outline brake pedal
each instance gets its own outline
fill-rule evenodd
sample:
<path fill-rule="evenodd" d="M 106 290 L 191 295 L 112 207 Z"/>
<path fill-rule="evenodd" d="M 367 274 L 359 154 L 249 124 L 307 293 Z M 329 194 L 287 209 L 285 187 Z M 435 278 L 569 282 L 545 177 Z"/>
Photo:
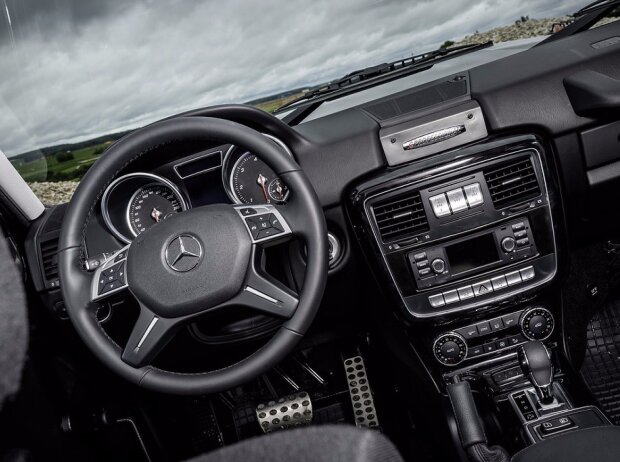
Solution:
<path fill-rule="evenodd" d="M 364 361 L 362 357 L 358 355 L 344 360 L 344 366 L 347 376 L 349 392 L 354 412 L 356 426 L 364 428 L 378 428 L 379 424 L 371 388 L 369 383 Z"/>
<path fill-rule="evenodd" d="M 311 399 L 307 392 L 303 391 L 280 398 L 276 401 L 271 401 L 259 404 L 256 409 L 256 415 L 259 424 L 264 433 L 268 433 L 278 430 L 297 426 L 310 424 L 313 417 L 313 411 Z"/>

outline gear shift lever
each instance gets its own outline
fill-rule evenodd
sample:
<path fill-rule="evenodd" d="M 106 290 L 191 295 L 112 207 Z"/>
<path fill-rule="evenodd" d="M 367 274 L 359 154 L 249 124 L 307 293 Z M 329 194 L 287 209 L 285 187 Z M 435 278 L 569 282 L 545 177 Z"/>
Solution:
<path fill-rule="evenodd" d="M 553 366 L 551 360 L 551 355 L 549 351 L 541 341 L 531 341 L 522 345 L 518 351 L 518 357 L 521 368 L 524 374 L 531 382 L 535 390 L 541 404 L 546 405 L 553 403 L 554 399 L 553 390 Z"/>

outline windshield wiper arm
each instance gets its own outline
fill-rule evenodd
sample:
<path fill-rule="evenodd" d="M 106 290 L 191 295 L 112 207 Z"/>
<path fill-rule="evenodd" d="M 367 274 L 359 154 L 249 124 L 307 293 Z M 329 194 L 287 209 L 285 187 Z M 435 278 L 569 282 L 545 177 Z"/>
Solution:
<path fill-rule="evenodd" d="M 388 63 L 384 63 L 354 71 L 336 80 L 318 86 L 311 89 L 298 98 L 288 102 L 278 108 L 276 113 L 302 101 L 311 101 L 328 95 L 332 95 L 357 88 L 366 82 L 368 87 L 374 85 L 406 75 L 428 69 L 436 62 L 493 45 L 493 41 L 489 41 L 446 48 L 441 48 L 410 57 Z"/>

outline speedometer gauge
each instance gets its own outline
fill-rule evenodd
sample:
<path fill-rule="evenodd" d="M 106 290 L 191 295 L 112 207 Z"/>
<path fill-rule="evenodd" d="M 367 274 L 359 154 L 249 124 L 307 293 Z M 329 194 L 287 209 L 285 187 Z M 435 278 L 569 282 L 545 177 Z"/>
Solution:
<path fill-rule="evenodd" d="M 130 229 L 133 235 L 136 236 L 158 222 L 166 219 L 175 214 L 180 212 L 184 209 L 182 199 L 172 188 L 167 185 L 158 183 L 153 183 L 144 186 L 137 190 L 131 199 L 128 206 L 127 213 L 127 218 Z"/>

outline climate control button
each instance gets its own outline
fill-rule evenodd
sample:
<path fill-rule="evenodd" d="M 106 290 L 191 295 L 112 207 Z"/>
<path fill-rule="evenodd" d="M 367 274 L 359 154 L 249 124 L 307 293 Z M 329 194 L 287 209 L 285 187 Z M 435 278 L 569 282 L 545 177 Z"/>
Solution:
<path fill-rule="evenodd" d="M 530 340 L 543 340 L 549 337 L 553 331 L 554 325 L 554 319 L 552 314 L 546 308 L 540 307 L 534 307 L 525 311 L 521 318 L 520 322 L 523 334 Z"/>
<path fill-rule="evenodd" d="M 467 344 L 464 338 L 460 335 L 456 333 L 447 333 L 441 335 L 434 341 L 433 352 L 437 360 L 442 364 L 450 366 L 458 364 L 464 360 L 467 355 Z"/>

